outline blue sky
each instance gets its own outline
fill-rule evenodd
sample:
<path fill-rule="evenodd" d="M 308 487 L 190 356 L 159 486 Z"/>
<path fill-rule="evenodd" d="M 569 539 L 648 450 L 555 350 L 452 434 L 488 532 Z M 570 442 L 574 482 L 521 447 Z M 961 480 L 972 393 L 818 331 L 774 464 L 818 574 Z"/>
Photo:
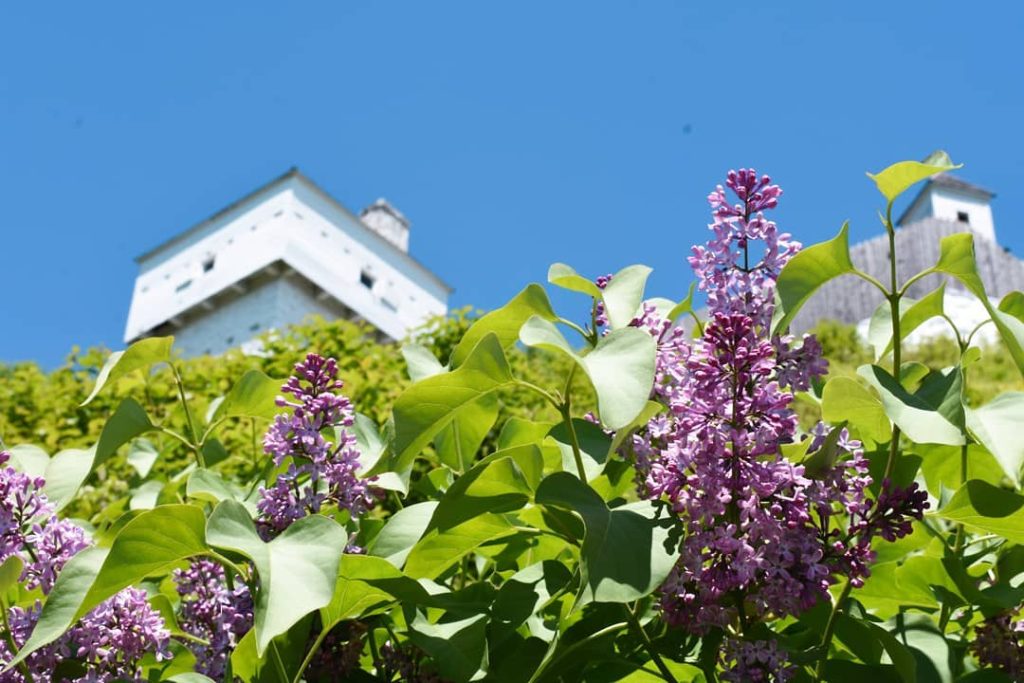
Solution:
<path fill-rule="evenodd" d="M 349 2 L 329 3 L 8 3 L 0 11 L 0 283 L 0 359 L 58 364 L 74 344 L 119 347 L 135 272 L 132 258 L 295 165 L 354 210 L 384 195 L 413 220 L 412 252 L 456 288 L 452 305 L 498 306 L 531 280 L 543 280 L 549 262 L 564 261 L 593 276 L 639 261 L 655 267 L 650 293 L 678 298 L 691 280 L 685 258 L 692 243 L 706 239 L 706 195 L 729 168 L 752 165 L 771 174 L 786 190 L 775 220 L 807 244 L 828 237 L 849 217 L 855 240 L 877 233 L 878 198 L 865 172 L 942 147 L 966 164 L 961 176 L 997 191 L 995 214 L 1001 242 L 1024 255 L 1024 232 L 1015 213 L 1024 200 L 1024 86 L 1018 55 L 1024 7 L 1021 3 L 903 2 L 453 2 Z"/>

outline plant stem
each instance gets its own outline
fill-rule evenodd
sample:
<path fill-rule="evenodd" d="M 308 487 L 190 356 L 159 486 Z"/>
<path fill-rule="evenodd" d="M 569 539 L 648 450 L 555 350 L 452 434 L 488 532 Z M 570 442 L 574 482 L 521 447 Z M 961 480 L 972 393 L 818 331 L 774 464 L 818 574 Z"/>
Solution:
<path fill-rule="evenodd" d="M 582 458 L 580 445 L 571 414 L 571 387 L 577 366 L 574 365 L 568 376 L 565 387 L 564 394 L 564 399 L 560 407 L 560 411 L 567 428 L 579 477 L 581 481 L 586 482 L 587 478 Z"/>
<path fill-rule="evenodd" d="M 186 397 L 184 385 L 180 374 L 176 366 L 172 364 L 170 364 L 178 391 L 180 400 L 183 407 L 187 425 L 192 439 L 191 446 L 195 454 L 198 465 L 202 468 L 206 467 L 205 459 L 202 453 L 200 442 Z"/>
<path fill-rule="evenodd" d="M 895 230 L 891 219 L 892 203 L 888 203 L 886 213 L 886 229 L 889 241 L 890 279 L 890 293 L 889 298 L 892 330 L 893 352 L 893 378 L 900 384 L 900 370 L 902 362 L 902 348 L 900 310 L 900 301 L 903 293 L 899 289 L 897 266 Z M 888 480 L 892 475 L 899 452 L 900 429 L 894 422 L 889 455 L 884 472 L 883 481 Z"/>
<path fill-rule="evenodd" d="M 634 604 L 632 609 L 624 605 L 623 606 L 628 616 L 629 621 L 634 630 L 641 640 L 645 648 L 664 679 L 670 683 L 679 683 L 673 675 L 658 653 L 652 642 L 640 623 L 635 610 L 639 607 L 639 601 Z"/>
<path fill-rule="evenodd" d="M 292 683 L 301 683 L 303 674 L 330 631 L 331 630 L 323 627 L 321 631 L 317 636 L 306 655 L 297 671 Z"/>
<path fill-rule="evenodd" d="M 837 599 L 829 616 L 820 646 L 821 652 L 816 669 L 815 679 L 821 681 L 824 674 L 824 669 L 829 649 L 835 630 L 838 617 L 843 605 L 849 596 L 853 587 L 851 582 L 847 580 L 846 584 Z"/>
<path fill-rule="evenodd" d="M 962 560 L 965 546 L 966 534 L 963 523 L 956 524 L 956 533 L 952 552 L 958 563 Z M 961 445 L 960 470 L 960 483 L 961 487 L 966 483 L 968 476 L 968 444 Z M 944 602 L 940 615 L 939 625 L 940 633 L 944 634 L 947 626 L 952 615 L 952 609 Z"/>
<path fill-rule="evenodd" d="M 280 653 L 275 642 L 271 641 L 268 646 L 273 653 L 273 658 L 278 675 L 280 679 L 281 683 L 291 683 L 281 658 Z"/>

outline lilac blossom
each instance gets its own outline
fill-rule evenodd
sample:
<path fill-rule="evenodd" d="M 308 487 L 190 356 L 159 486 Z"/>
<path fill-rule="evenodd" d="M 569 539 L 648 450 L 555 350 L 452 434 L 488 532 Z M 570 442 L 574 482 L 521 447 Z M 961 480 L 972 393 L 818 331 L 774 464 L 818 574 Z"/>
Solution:
<path fill-rule="evenodd" d="M 332 683 L 349 680 L 350 675 L 359 669 L 362 652 L 365 646 L 368 627 L 360 621 L 343 622 L 334 628 L 325 636 L 307 668 L 307 679 Z M 311 633 L 310 637 L 311 641 L 318 637 Z"/>
<path fill-rule="evenodd" d="M 780 649 L 775 641 L 745 641 L 729 639 L 724 649 L 724 664 L 726 669 L 719 678 L 734 683 L 745 683 L 769 682 L 786 683 L 796 674 L 796 667 L 790 665 L 786 652 Z"/>
<path fill-rule="evenodd" d="M 291 400 L 279 396 L 278 406 L 292 408 L 290 413 L 277 416 L 265 435 L 264 448 L 278 467 L 288 461 L 287 468 L 270 487 L 261 487 L 258 505 L 261 527 L 269 536 L 278 533 L 300 518 L 319 512 L 324 504 L 331 503 L 355 516 L 362 514 L 373 503 L 366 481 L 359 477 L 359 455 L 355 435 L 347 429 L 354 423 L 354 411 L 349 399 L 337 393 L 344 385 L 337 377 L 337 365 L 335 359 L 325 359 L 316 354 L 309 354 L 304 361 L 295 365 L 295 373 L 282 387 L 283 393 L 291 395 Z M 323 435 L 325 430 L 334 430 L 336 444 Z"/>
<path fill-rule="evenodd" d="M 84 661 L 89 672 L 83 681 L 139 680 L 139 663 L 144 655 L 153 652 L 158 660 L 171 658 L 167 649 L 170 635 L 160 614 L 149 605 L 145 591 L 132 587 L 124 589 L 92 610 L 65 636 L 66 644 L 72 655 Z"/>
<path fill-rule="evenodd" d="M 860 444 L 843 430 L 827 441 L 832 429 L 823 424 L 809 436 L 808 452 L 835 448 L 826 460 L 834 464 L 812 471 L 782 455 L 781 446 L 800 439 L 792 392 L 806 389 L 828 370 L 816 338 L 805 335 L 797 347 L 794 337 L 770 335 L 777 276 L 801 246 L 762 215 L 776 205 L 782 190 L 751 170 L 731 171 L 726 183 L 740 201 L 730 205 L 721 185 L 710 196 L 713 239 L 694 248 L 690 263 L 707 298 L 709 320 L 693 341 L 647 306 L 633 323 L 659 340 L 654 398 L 667 405 L 667 413 L 656 416 L 632 441 L 642 495 L 669 502 L 685 528 L 676 565 L 661 589 L 661 609 L 667 622 L 701 634 L 713 627 L 740 627 L 761 619 L 797 615 L 829 597 L 828 588 L 843 574 L 858 586 L 868 574 L 872 537 L 897 538 L 909 532 L 910 519 L 920 518 L 926 503 L 921 492 L 884 485 L 878 501 L 867 500 L 868 464 Z M 727 642 L 727 655 L 734 664 L 730 680 L 785 680 L 787 668 L 775 643 Z"/>
<path fill-rule="evenodd" d="M 179 624 L 184 631 L 206 642 L 188 642 L 187 645 L 196 658 L 196 671 L 218 681 L 224 678 L 228 659 L 240 640 L 253 626 L 253 601 L 248 588 L 239 577 L 233 577 L 233 587 L 228 584 L 226 572 L 222 566 L 207 559 L 195 559 L 188 568 L 175 570 L 173 576 L 177 592 L 181 598 L 179 610 Z"/>
<path fill-rule="evenodd" d="M 994 668 L 1007 674 L 1010 680 L 1017 681 L 1024 679 L 1024 621 L 1019 614 L 1011 611 L 987 619 L 975 628 L 975 638 L 969 647 L 981 666 Z"/>
<path fill-rule="evenodd" d="M 21 666 L 0 674 L 0 683 L 24 683 L 26 669 L 35 683 L 56 683 L 53 674 L 59 663 L 73 658 L 82 664 L 85 673 L 73 680 L 88 683 L 112 683 L 116 681 L 139 681 L 139 666 L 143 655 L 152 654 L 159 660 L 168 657 L 169 634 L 160 615 L 149 605 L 145 592 L 134 588 L 126 588 L 96 607 L 54 642 L 30 654 Z M 7 452 L 0 453 L 0 562 L 15 555 L 25 564 L 21 578 L 28 590 L 38 588 L 44 596 L 49 594 L 62 568 L 76 554 L 90 545 L 85 532 L 71 521 L 58 519 L 42 490 L 45 482 L 40 478 L 29 477 L 6 465 L 11 457 Z M 31 607 L 13 606 L 6 611 L 10 639 L 19 650 L 32 634 L 42 609 L 41 601 Z M 14 655 L 6 637 L 0 640 L 0 662 L 9 662 Z M 61 681 L 72 680 L 63 675 Z"/>

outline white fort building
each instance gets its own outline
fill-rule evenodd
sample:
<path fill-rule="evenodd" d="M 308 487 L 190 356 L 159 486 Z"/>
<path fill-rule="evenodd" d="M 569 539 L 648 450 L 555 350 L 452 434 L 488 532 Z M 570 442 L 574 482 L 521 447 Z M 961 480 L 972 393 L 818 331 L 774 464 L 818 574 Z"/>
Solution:
<path fill-rule="evenodd" d="M 994 193 L 949 174 L 940 174 L 929 179 L 896 222 L 897 273 L 901 282 L 935 264 L 938 260 L 940 239 L 955 233 L 968 232 L 973 233 L 978 272 L 993 303 L 1011 291 L 1024 289 L 1024 263 L 998 243 L 991 203 Z M 795 319 L 793 329 L 799 331 L 809 330 L 821 319 L 833 319 L 857 325 L 863 337 L 867 333 L 870 317 L 881 301 L 878 293 L 869 283 L 851 276 L 845 276 L 828 283 L 806 303 Z M 917 300 L 946 281 L 945 312 L 964 333 L 989 317 L 984 308 L 958 281 L 939 275 L 929 275 L 911 286 L 908 295 Z M 883 234 L 850 247 L 852 261 L 860 268 L 883 282 L 889 282 L 889 238 Z M 944 320 L 936 318 L 923 325 L 909 341 L 914 342 L 933 336 L 950 334 Z M 980 337 L 988 341 L 994 340 L 994 328 L 986 325 Z"/>
<path fill-rule="evenodd" d="M 410 222 L 385 200 L 378 200 L 356 216 L 294 168 L 283 175 L 136 259 L 139 267 L 125 332 L 126 344 L 147 336 L 175 335 L 177 348 L 186 356 L 221 353 L 235 346 L 247 346 L 260 333 L 303 321 L 310 314 L 367 321 L 383 339 L 399 340 L 429 317 L 446 314 L 450 287 L 408 254 Z"/>

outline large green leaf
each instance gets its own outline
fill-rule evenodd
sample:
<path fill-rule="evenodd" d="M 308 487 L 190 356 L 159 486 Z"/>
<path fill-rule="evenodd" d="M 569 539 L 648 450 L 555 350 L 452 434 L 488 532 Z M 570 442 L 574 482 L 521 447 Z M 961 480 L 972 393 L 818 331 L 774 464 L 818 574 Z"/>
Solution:
<path fill-rule="evenodd" d="M 839 376 L 829 380 L 824 387 L 822 399 L 822 419 L 833 424 L 846 421 L 857 430 L 859 434 L 877 442 L 888 442 L 891 437 L 891 424 L 881 401 L 860 383 L 851 378 Z"/>
<path fill-rule="evenodd" d="M 232 500 L 241 503 L 249 512 L 250 516 L 255 517 L 257 513 L 255 502 L 245 489 L 231 481 L 225 479 L 220 473 L 204 468 L 198 468 L 189 475 L 186 485 L 186 497 L 217 504 L 225 500 Z"/>
<path fill-rule="evenodd" d="M 902 683 L 914 683 L 916 679 L 916 664 L 913 654 L 888 631 L 875 623 L 839 613 L 836 623 L 836 637 L 864 662 L 870 664 L 880 664 L 882 652 L 887 652 Z"/>
<path fill-rule="evenodd" d="M 309 637 L 312 618 L 308 617 L 301 620 L 286 632 L 272 640 L 266 651 L 261 654 L 257 650 L 256 629 L 250 629 L 239 641 L 230 658 L 233 678 L 244 683 L 289 683 L 296 675 L 310 643 Z"/>
<path fill-rule="evenodd" d="M 437 666 L 441 676 L 455 683 L 464 683 L 482 678 L 486 673 L 488 664 L 487 657 L 487 615 L 480 614 L 464 619 L 433 624 L 419 615 L 410 625 L 409 636 L 413 643 L 429 655 Z"/>
<path fill-rule="evenodd" d="M 217 408 L 213 416 L 212 422 L 231 417 L 246 417 L 272 419 L 282 410 L 274 403 L 281 392 L 283 380 L 272 378 L 257 370 L 248 370 L 232 387 Z"/>
<path fill-rule="evenodd" d="M 406 362 L 409 376 L 413 382 L 417 382 L 428 377 L 445 372 L 447 369 L 433 354 L 428 348 L 420 344 L 412 343 L 403 345 L 401 352 Z"/>
<path fill-rule="evenodd" d="M 1020 291 L 1011 291 L 1003 297 L 998 306 L 998 310 L 1008 314 L 1024 322 L 1024 294 Z"/>
<path fill-rule="evenodd" d="M 564 289 L 589 295 L 596 299 L 600 299 L 602 295 L 601 289 L 597 287 L 595 282 L 580 275 L 571 267 L 562 263 L 555 263 L 549 267 L 547 279 L 549 283 Z"/>
<path fill-rule="evenodd" d="M 80 617 L 97 605 L 126 587 L 137 583 L 150 576 L 157 576 L 167 573 L 181 560 L 208 552 L 204 528 L 206 520 L 201 509 L 190 505 L 165 505 L 143 512 L 126 524 L 115 537 L 109 553 L 77 612 L 76 617 Z"/>
<path fill-rule="evenodd" d="M 497 397 L 493 394 L 486 394 L 468 404 L 458 411 L 451 423 L 439 432 L 434 440 L 435 449 L 441 463 L 460 475 L 470 468 L 482 443 L 498 418 L 499 408 Z"/>
<path fill-rule="evenodd" d="M 34 478 L 45 477 L 50 460 L 48 453 L 40 447 L 32 444 L 19 444 L 10 448 L 7 452 L 11 457 L 10 464 L 13 468 Z"/>
<path fill-rule="evenodd" d="M 144 408 L 133 398 L 126 398 L 120 403 L 115 411 L 105 424 L 96 446 L 94 466 L 102 463 L 108 458 L 115 453 L 118 448 L 132 439 L 156 428 L 150 420 Z"/>
<path fill-rule="evenodd" d="M 463 556 L 484 544 L 516 533 L 515 525 L 503 515 L 491 513 L 483 513 L 470 520 L 446 529 L 435 528 L 426 533 L 410 552 L 405 564 L 405 571 L 411 578 L 435 578 L 461 560 Z"/>
<path fill-rule="evenodd" d="M 936 609 L 940 606 L 931 591 L 918 585 L 904 585 L 900 583 L 899 567 L 895 561 L 874 565 L 871 569 L 871 574 L 856 594 L 857 599 L 871 612 L 882 619 L 887 619 L 909 608 Z"/>
<path fill-rule="evenodd" d="M 905 191 L 916 183 L 933 175 L 962 167 L 953 163 L 946 152 L 941 150 L 934 152 L 921 162 L 915 161 L 904 161 L 893 164 L 877 174 L 867 174 L 876 184 L 879 190 L 890 203 Z"/>
<path fill-rule="evenodd" d="M 446 592 L 444 588 L 426 580 L 417 581 L 407 575 L 383 558 L 365 555 L 344 555 L 338 575 L 349 581 L 357 581 L 362 582 L 386 593 L 406 605 L 443 606 L 441 600 Z"/>
<path fill-rule="evenodd" d="M 844 223 L 838 235 L 831 240 L 813 245 L 799 252 L 785 265 L 778 278 L 776 286 L 777 299 L 771 330 L 778 332 L 787 328 L 806 301 L 825 283 L 844 274 L 853 272 L 855 268 L 850 258 L 848 239 L 848 224 Z"/>
<path fill-rule="evenodd" d="M 427 529 L 439 502 L 433 501 L 424 501 L 401 509 L 392 515 L 367 549 L 369 555 L 382 557 L 397 568 L 401 568 L 413 547 Z"/>
<path fill-rule="evenodd" d="M 999 488 L 980 480 L 971 480 L 958 490 L 945 506 L 933 514 L 951 521 L 960 523 L 975 531 L 999 535 L 1014 543 L 1024 544 L 1024 496 Z"/>
<path fill-rule="evenodd" d="M 80 608 L 90 587 L 94 582 L 108 553 L 107 548 L 93 547 L 84 550 L 73 556 L 62 569 L 46 602 L 36 625 L 29 638 L 13 659 L 2 670 L 9 671 L 33 652 L 59 638 L 79 617 Z"/>
<path fill-rule="evenodd" d="M 967 409 L 967 425 L 974 437 L 997 459 L 1007 476 L 1015 483 L 1020 484 L 1021 469 L 1024 464 L 1024 440 L 1021 433 L 1021 428 L 1024 421 L 1024 392 L 1007 392 L 988 403 L 976 409 Z"/>
<path fill-rule="evenodd" d="M 928 445 L 918 444 L 913 447 L 913 452 L 922 457 L 920 472 L 924 477 L 928 491 L 939 500 L 943 495 L 943 488 L 953 492 L 963 484 L 961 469 L 961 446 Z M 972 443 L 967 446 L 968 451 L 967 464 L 967 479 L 980 479 L 994 485 L 1000 485 L 1006 475 L 1002 467 L 992 454 L 980 444 Z"/>
<path fill-rule="evenodd" d="M 611 439 L 600 426 L 589 421 L 578 418 L 572 418 L 574 431 L 580 450 L 581 459 L 583 463 L 586 481 L 591 481 L 600 475 L 611 452 Z M 565 422 L 558 422 L 551 430 L 550 435 L 557 444 L 562 456 L 562 469 L 577 475 L 577 468 L 571 434 Z"/>
<path fill-rule="evenodd" d="M 900 342 L 905 339 L 924 323 L 933 318 L 944 315 L 944 305 L 945 283 L 918 300 L 903 298 L 900 302 L 901 313 L 900 322 Z M 892 334 L 891 320 L 887 319 L 884 324 L 885 332 L 872 342 L 876 352 L 876 359 L 880 359 L 892 350 L 894 345 Z M 891 309 L 887 302 L 883 306 L 887 317 Z"/>
<path fill-rule="evenodd" d="M 61 510 L 71 502 L 92 471 L 95 459 L 95 448 L 86 450 L 80 449 L 69 449 L 63 450 L 54 455 L 48 465 L 45 477 L 46 482 L 44 490 L 48 497 L 55 505 L 57 511 Z"/>
<path fill-rule="evenodd" d="M 94 399 L 108 382 L 111 382 L 135 370 L 146 368 L 158 363 L 170 361 L 173 337 L 152 337 L 143 339 L 134 343 L 124 350 L 111 353 L 97 377 L 96 382 L 91 392 L 81 405 L 86 405 Z"/>
<path fill-rule="evenodd" d="M 520 338 L 525 345 L 563 354 L 573 360 L 587 375 L 597 394 L 599 412 L 603 424 L 612 429 L 626 427 L 645 407 L 654 382 L 656 343 L 651 335 L 637 328 L 617 329 L 602 337 L 595 348 L 583 356 L 576 352 L 553 323 L 536 316 L 529 319 L 522 327 Z"/>
<path fill-rule="evenodd" d="M 331 601 L 327 606 L 321 608 L 320 615 L 323 628 L 328 629 L 341 622 L 362 616 L 369 609 L 394 600 L 388 592 L 356 579 L 349 578 L 346 566 L 355 556 L 348 555 L 343 557 Z M 379 578 L 385 578 L 382 573 Z"/>
<path fill-rule="evenodd" d="M 516 342 L 521 325 L 534 314 L 553 321 L 557 317 L 551 306 L 546 293 L 540 285 L 530 284 L 504 306 L 483 316 L 470 327 L 453 351 L 450 363 L 451 367 L 458 368 L 467 361 L 480 342 L 489 335 L 494 335 L 501 349 L 508 348 Z"/>
<path fill-rule="evenodd" d="M 972 233 L 959 233 L 942 238 L 940 242 L 940 258 L 933 270 L 952 276 L 960 281 L 983 305 L 991 318 L 1019 371 L 1024 375 L 1024 322 L 1014 314 L 1015 308 L 1013 301 L 1007 306 L 1008 311 L 1000 310 L 993 306 L 986 293 L 983 282 L 977 270 L 973 237 Z"/>
<path fill-rule="evenodd" d="M 514 381 L 499 338 L 491 332 L 483 337 L 457 370 L 426 378 L 406 390 L 396 401 L 394 407 L 395 438 L 394 447 L 396 458 L 394 469 L 399 472 L 412 463 L 416 456 L 439 432 L 453 421 L 460 410 L 465 409 L 487 394 Z"/>
<path fill-rule="evenodd" d="M 568 473 L 558 472 L 545 477 L 536 493 L 536 503 L 570 511 L 582 518 L 585 528 L 582 550 L 582 579 L 586 587 L 584 599 L 599 602 L 629 602 L 644 597 L 657 589 L 668 575 L 677 558 L 669 542 L 670 526 L 668 520 L 659 518 L 656 507 L 647 500 L 611 509 L 591 487 Z"/>
<path fill-rule="evenodd" d="M 520 509 L 526 504 L 541 476 L 543 465 L 543 457 L 538 446 L 530 444 L 496 452 L 481 461 L 463 476 L 458 478 L 445 493 L 433 514 L 428 528 L 443 531 L 459 525 L 482 514 L 508 512 Z"/>
<path fill-rule="evenodd" d="M 295 522 L 279 536 L 268 543 L 261 540 L 246 508 L 236 501 L 224 501 L 216 507 L 208 522 L 206 532 L 209 545 L 244 555 L 252 561 L 260 580 L 260 588 L 255 598 L 256 652 L 262 656 L 271 640 L 286 631 L 306 615 L 330 604 L 333 595 L 341 559 L 347 540 L 346 532 L 333 520 L 319 515 L 306 517 Z"/>
<path fill-rule="evenodd" d="M 950 372 L 955 374 L 944 382 L 937 380 L 936 385 L 946 389 L 939 403 L 930 402 L 919 395 L 909 393 L 884 369 L 876 365 L 865 365 L 857 370 L 879 394 L 886 414 L 913 442 L 930 444 L 962 445 L 965 441 L 962 429 L 950 421 L 950 413 L 946 412 L 949 395 L 959 402 L 962 385 L 962 376 L 958 368 Z"/>
<path fill-rule="evenodd" d="M 651 272 L 651 268 L 643 265 L 631 265 L 616 272 L 601 294 L 609 326 L 614 330 L 626 328 L 635 317 L 641 305 L 646 282 Z"/>

